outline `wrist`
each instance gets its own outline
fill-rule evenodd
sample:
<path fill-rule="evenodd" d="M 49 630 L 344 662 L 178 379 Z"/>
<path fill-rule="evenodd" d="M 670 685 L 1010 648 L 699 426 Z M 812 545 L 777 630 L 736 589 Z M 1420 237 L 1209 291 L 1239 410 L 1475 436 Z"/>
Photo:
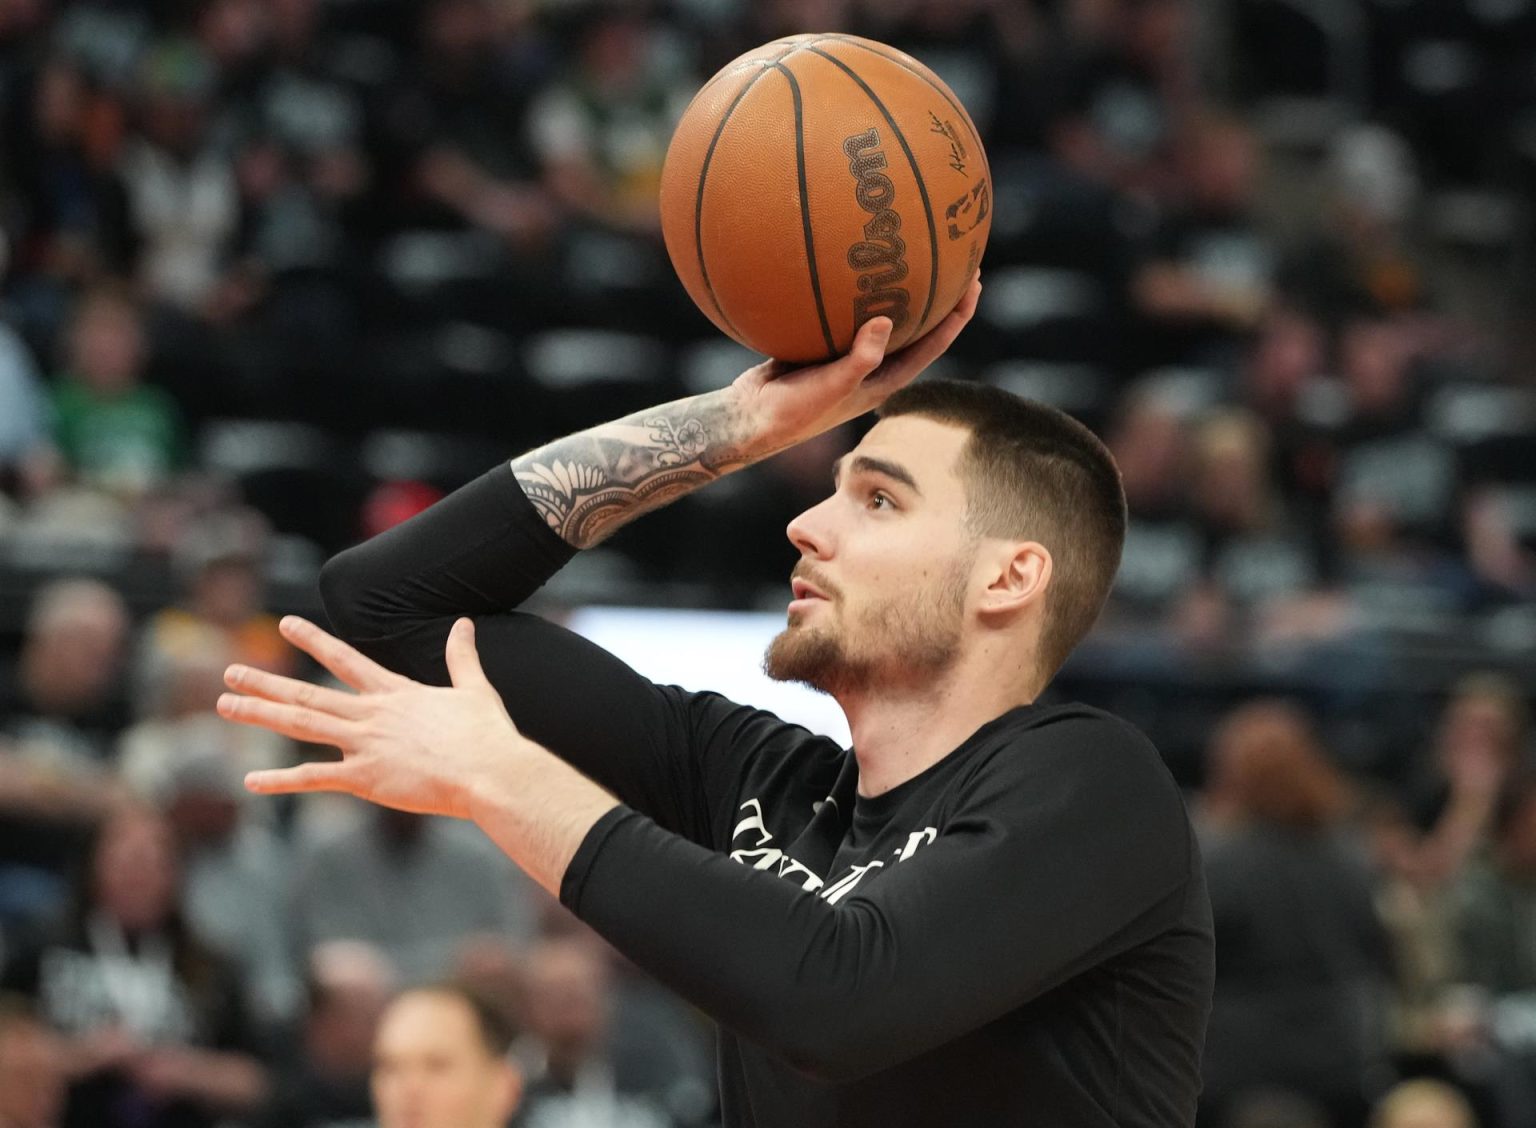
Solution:
<path fill-rule="evenodd" d="M 532 766 L 539 755 L 550 756 L 549 752 L 515 731 L 507 741 L 499 742 L 476 770 L 459 783 L 455 805 L 465 819 L 483 827 L 488 819 L 504 816 L 509 806 L 526 787 Z"/>

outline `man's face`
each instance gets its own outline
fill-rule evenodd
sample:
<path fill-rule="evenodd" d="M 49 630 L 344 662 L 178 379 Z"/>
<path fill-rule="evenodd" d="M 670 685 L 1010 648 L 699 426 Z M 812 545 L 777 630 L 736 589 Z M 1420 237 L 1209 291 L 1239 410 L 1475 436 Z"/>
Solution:
<path fill-rule="evenodd" d="M 788 608 L 788 627 L 771 643 L 764 662 L 766 672 L 777 680 L 800 681 L 833 695 L 862 692 L 877 684 L 920 687 L 950 667 L 958 656 L 965 619 L 967 587 L 975 560 L 976 542 L 966 529 L 966 494 L 956 466 L 969 434 L 965 429 L 915 416 L 900 416 L 879 422 L 839 464 L 834 494 L 790 523 L 787 534 L 803 556 L 791 575 L 795 598 Z"/>
<path fill-rule="evenodd" d="M 375 1044 L 372 1090 L 379 1128 L 503 1128 L 517 1105 L 520 1081 L 513 1065 L 491 1053 L 481 1036 L 472 1009 L 462 998 L 443 992 L 419 991 L 400 996 L 389 1008 L 381 1021 Z"/>

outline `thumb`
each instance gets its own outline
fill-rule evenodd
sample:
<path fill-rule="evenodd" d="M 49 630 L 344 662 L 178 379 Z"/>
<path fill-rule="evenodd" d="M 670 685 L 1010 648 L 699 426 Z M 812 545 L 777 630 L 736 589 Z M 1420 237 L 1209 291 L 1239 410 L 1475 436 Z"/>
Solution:
<path fill-rule="evenodd" d="M 445 660 L 452 684 L 457 688 L 471 688 L 488 687 L 489 683 L 480 663 L 476 646 L 473 620 L 466 617 L 457 619 L 450 631 L 445 648 Z"/>
<path fill-rule="evenodd" d="M 857 380 L 862 380 L 875 370 L 885 358 L 885 351 L 895 326 L 890 318 L 882 316 L 871 319 L 860 326 L 849 352 L 842 361 L 846 372 Z"/>

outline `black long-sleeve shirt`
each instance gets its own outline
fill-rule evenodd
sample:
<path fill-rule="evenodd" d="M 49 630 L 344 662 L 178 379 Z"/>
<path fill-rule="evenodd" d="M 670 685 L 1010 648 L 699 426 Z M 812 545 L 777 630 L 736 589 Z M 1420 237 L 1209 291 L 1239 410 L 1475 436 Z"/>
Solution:
<path fill-rule="evenodd" d="M 717 695 L 655 685 L 588 641 L 516 607 L 573 554 L 541 521 L 504 465 L 402 525 L 331 560 L 320 577 L 324 601 L 337 632 L 384 665 L 423 681 L 445 685 L 444 642 L 455 616 L 474 616 L 482 664 L 520 729 L 613 792 L 623 804 L 596 823 L 566 871 L 560 899 L 624 953 L 719 1022 L 722 1103 L 731 1128 L 790 1128 L 1042 1125 L 1051 1128 L 1170 1128 L 1192 1124 L 1213 974 L 1210 910 L 1196 845 L 1177 788 L 1148 740 L 1122 721 L 1086 706 L 1020 706 L 985 724 L 942 761 L 878 798 L 858 796 L 856 758 L 833 741 Z"/>

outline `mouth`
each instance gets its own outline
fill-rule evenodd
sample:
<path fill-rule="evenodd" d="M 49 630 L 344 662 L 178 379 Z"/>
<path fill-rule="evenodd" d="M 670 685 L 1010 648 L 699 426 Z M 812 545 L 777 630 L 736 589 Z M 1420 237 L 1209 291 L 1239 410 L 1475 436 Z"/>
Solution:
<path fill-rule="evenodd" d="M 792 594 L 795 601 L 820 600 L 826 600 L 827 596 L 805 580 L 796 578 L 791 581 Z"/>

